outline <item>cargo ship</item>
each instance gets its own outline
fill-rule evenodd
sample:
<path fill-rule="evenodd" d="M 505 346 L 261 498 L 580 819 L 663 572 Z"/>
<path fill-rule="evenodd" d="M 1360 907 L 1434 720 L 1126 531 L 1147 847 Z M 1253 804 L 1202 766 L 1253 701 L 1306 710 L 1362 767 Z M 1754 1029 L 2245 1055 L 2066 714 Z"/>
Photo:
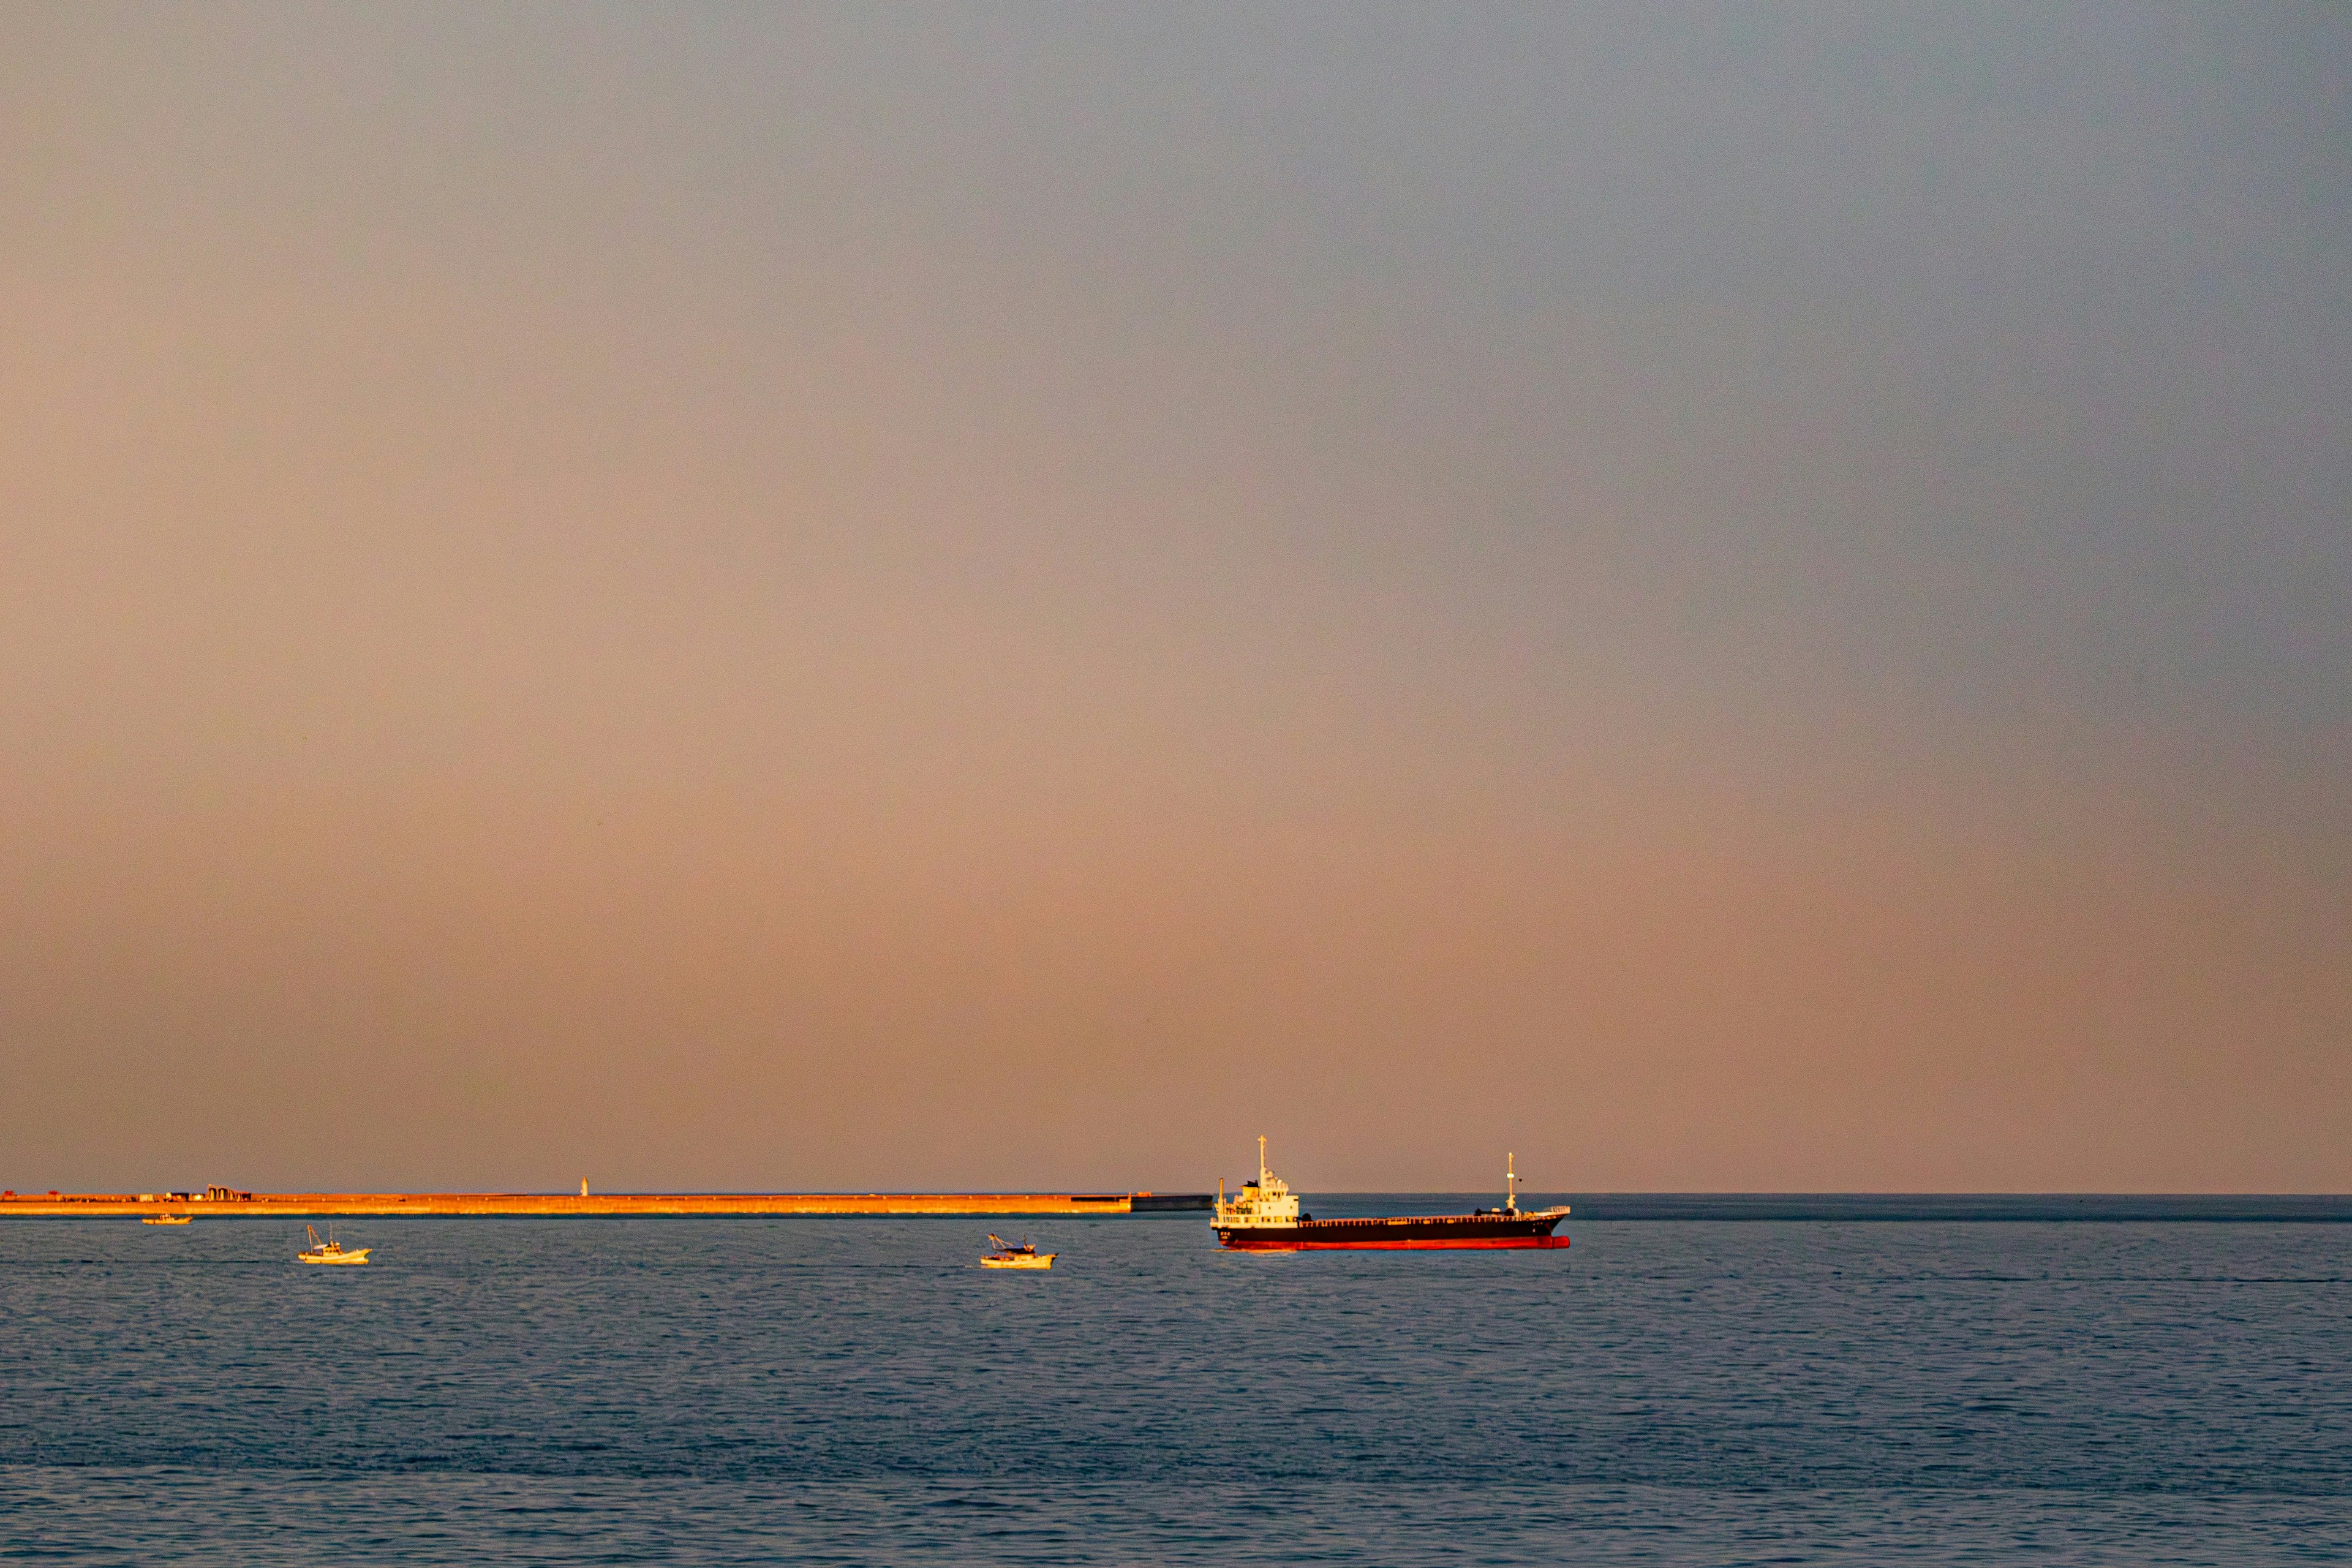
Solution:
<path fill-rule="evenodd" d="M 1507 1157 L 1507 1197 L 1503 1206 L 1467 1214 L 1318 1220 L 1301 1211 L 1299 1197 L 1266 1166 L 1265 1137 L 1259 1138 L 1260 1173 L 1228 1202 L 1221 1181 L 1212 1225 L 1220 1246 L 1234 1250 L 1565 1248 L 1570 1239 L 1552 1233 L 1570 1209 L 1566 1205 L 1524 1211 L 1517 1205 L 1515 1155 Z"/>

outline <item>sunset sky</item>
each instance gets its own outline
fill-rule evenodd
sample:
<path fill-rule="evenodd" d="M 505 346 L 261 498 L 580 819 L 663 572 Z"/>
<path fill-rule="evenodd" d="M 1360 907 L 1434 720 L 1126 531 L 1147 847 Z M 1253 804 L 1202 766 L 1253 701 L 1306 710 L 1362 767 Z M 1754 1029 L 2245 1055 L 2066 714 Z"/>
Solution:
<path fill-rule="evenodd" d="M 1253 1168 L 1257 1133 L 1304 1190 L 1497 1187 L 1507 1149 L 1538 1189 L 2352 1191 L 2352 10 L 2302 6 L 1203 5 L 9 5 L 0 24 L 0 1185 L 81 1188 L 1200 1189 Z"/>

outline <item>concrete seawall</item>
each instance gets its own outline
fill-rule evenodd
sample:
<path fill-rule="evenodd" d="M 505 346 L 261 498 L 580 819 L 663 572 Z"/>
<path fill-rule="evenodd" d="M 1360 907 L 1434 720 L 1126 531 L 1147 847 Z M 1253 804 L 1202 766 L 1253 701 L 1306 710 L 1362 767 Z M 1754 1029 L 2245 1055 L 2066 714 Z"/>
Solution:
<path fill-rule="evenodd" d="M 237 1194 L 219 1195 L 55 1194 L 0 1195 L 0 1217 L 140 1217 L 158 1214 L 184 1214 L 201 1219 L 356 1215 L 569 1217 L 622 1215 L 1126 1215 L 1135 1211 L 1137 1194 Z M 1165 1194 L 1147 1204 L 1149 1209 L 1208 1205 L 1194 1194 Z"/>

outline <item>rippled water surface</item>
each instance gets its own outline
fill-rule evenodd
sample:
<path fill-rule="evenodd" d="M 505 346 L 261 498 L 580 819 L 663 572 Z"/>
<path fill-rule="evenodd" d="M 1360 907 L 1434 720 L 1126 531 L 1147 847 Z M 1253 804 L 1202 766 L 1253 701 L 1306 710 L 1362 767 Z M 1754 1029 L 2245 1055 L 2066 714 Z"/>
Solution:
<path fill-rule="evenodd" d="M 352 1222 L 343 1239 L 378 1249 L 366 1269 L 301 1268 L 299 1226 L 223 1219 L 168 1229 L 117 1221 L 15 1222 L 0 1231 L 0 1557 L 112 1563 L 2249 1563 L 2352 1561 L 2352 1225 L 1575 1221 L 1569 1252 L 1249 1256 L 1218 1253 L 1200 1215 L 1030 1222 L 1028 1235 L 1064 1257 L 1047 1276 L 979 1270 L 987 1221 L 792 1219 Z"/>

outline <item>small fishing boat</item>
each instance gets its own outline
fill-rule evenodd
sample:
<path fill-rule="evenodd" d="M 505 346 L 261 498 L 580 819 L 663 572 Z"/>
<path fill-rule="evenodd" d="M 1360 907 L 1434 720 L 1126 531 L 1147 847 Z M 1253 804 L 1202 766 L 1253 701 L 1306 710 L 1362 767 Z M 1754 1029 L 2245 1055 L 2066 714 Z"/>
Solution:
<path fill-rule="evenodd" d="M 192 1216 L 183 1214 L 161 1213 L 142 1217 L 141 1223 L 152 1226 L 178 1226 L 191 1224 Z"/>
<path fill-rule="evenodd" d="M 310 1247 L 297 1256 L 305 1264 L 354 1266 L 366 1264 L 371 1248 L 346 1249 L 333 1238 L 331 1226 L 327 1239 L 321 1241 L 313 1226 L 305 1226 Z"/>
<path fill-rule="evenodd" d="M 1057 1253 L 1037 1253 L 1034 1247 L 1024 1239 L 1018 1243 L 1009 1243 L 991 1232 L 988 1238 L 997 1249 L 982 1259 L 982 1268 L 1014 1269 L 1050 1269 Z"/>

